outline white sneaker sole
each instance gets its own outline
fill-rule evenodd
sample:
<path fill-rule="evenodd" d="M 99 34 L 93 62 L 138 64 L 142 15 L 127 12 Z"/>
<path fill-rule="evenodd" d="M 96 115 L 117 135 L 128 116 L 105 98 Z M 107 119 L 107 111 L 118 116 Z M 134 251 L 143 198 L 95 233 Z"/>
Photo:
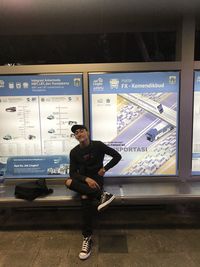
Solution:
<path fill-rule="evenodd" d="M 81 255 L 81 252 L 79 255 L 79 259 L 84 260 L 85 260 L 90 256 L 91 252 L 91 250 L 89 253 L 85 255 Z"/>
<path fill-rule="evenodd" d="M 104 208 L 106 208 L 106 206 L 108 206 L 115 198 L 114 194 L 109 200 L 103 203 L 98 206 L 97 210 L 100 211 Z"/>

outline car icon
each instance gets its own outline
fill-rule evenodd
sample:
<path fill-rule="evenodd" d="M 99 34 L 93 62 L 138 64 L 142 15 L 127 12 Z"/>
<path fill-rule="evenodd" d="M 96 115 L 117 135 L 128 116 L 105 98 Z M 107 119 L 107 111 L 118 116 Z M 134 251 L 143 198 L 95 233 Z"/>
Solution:
<path fill-rule="evenodd" d="M 52 127 L 52 129 L 48 130 L 48 133 L 55 133 L 55 131 Z"/>
<path fill-rule="evenodd" d="M 9 135 L 6 135 L 2 138 L 5 140 L 11 140 L 12 139 L 11 135 L 7 134 Z"/>
<path fill-rule="evenodd" d="M 10 107 L 5 109 L 7 113 L 8 112 L 16 112 L 16 107 Z"/>
<path fill-rule="evenodd" d="M 46 118 L 50 120 L 54 119 L 54 116 L 52 115 L 50 115 Z"/>
<path fill-rule="evenodd" d="M 29 136 L 28 134 L 28 139 L 31 140 L 36 138 L 36 136 L 31 134 Z"/>
<path fill-rule="evenodd" d="M 69 120 L 68 125 L 72 125 L 70 126 L 77 124 L 77 121 L 70 121 Z"/>

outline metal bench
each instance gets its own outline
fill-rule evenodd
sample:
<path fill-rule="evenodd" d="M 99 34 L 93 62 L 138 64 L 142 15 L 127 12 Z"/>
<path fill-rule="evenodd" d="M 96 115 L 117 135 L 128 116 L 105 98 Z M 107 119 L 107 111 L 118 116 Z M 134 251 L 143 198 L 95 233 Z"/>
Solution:
<path fill-rule="evenodd" d="M 114 184 L 105 184 L 105 190 L 115 194 L 116 198 L 111 205 L 127 205 L 146 204 L 144 205 L 152 204 L 175 203 L 185 202 L 192 201 L 200 201 L 200 182 L 180 183 L 182 182 L 148 182 L 132 182 L 134 183 Z M 71 207 L 80 206 L 80 199 L 77 194 L 70 190 L 65 187 L 64 183 L 54 184 L 48 184 L 48 187 L 53 189 L 55 191 L 53 193 L 45 197 L 38 198 L 33 201 L 28 201 L 20 199 L 15 198 L 14 194 L 15 184 L 6 183 L 2 190 L 3 192 L 0 193 L 0 207 L 3 208 L 26 207 L 56 206 L 60 206 Z"/>

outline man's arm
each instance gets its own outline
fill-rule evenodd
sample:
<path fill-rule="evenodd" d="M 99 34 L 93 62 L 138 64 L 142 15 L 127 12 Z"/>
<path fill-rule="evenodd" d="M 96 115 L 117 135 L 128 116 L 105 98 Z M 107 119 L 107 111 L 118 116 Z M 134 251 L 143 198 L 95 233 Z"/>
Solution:
<path fill-rule="evenodd" d="M 89 187 L 95 189 L 95 188 L 99 189 L 100 188 L 97 182 L 91 178 L 83 175 L 79 174 L 79 170 L 78 165 L 76 161 L 76 158 L 72 151 L 70 153 L 70 177 L 87 183 Z"/>
<path fill-rule="evenodd" d="M 102 142 L 99 143 L 101 143 L 101 147 L 104 153 L 112 157 L 112 159 L 105 165 L 103 169 L 106 171 L 107 171 L 113 167 L 121 160 L 122 156 L 114 149 L 108 146 Z"/>
<path fill-rule="evenodd" d="M 78 169 L 78 164 L 77 164 L 74 156 L 72 152 L 70 152 L 70 177 L 73 178 L 74 178 L 87 183 L 89 187 L 94 188 L 99 188 L 99 186 L 96 181 L 89 177 L 79 174 Z"/>

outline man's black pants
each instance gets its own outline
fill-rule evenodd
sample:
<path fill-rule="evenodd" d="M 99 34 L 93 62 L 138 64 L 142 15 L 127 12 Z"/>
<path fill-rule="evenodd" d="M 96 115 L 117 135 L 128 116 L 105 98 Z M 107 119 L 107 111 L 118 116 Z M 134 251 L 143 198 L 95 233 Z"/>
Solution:
<path fill-rule="evenodd" d="M 92 235 L 93 229 L 93 219 L 97 212 L 96 208 L 94 206 L 94 201 L 98 199 L 99 201 L 103 190 L 103 177 L 98 175 L 91 177 L 93 179 L 99 184 L 100 188 L 101 189 L 96 188 L 94 189 L 89 187 L 87 183 L 76 179 L 71 178 L 69 178 L 73 180 L 69 188 L 70 189 L 80 194 L 81 195 L 82 213 L 82 233 L 84 237 L 86 237 Z"/>

